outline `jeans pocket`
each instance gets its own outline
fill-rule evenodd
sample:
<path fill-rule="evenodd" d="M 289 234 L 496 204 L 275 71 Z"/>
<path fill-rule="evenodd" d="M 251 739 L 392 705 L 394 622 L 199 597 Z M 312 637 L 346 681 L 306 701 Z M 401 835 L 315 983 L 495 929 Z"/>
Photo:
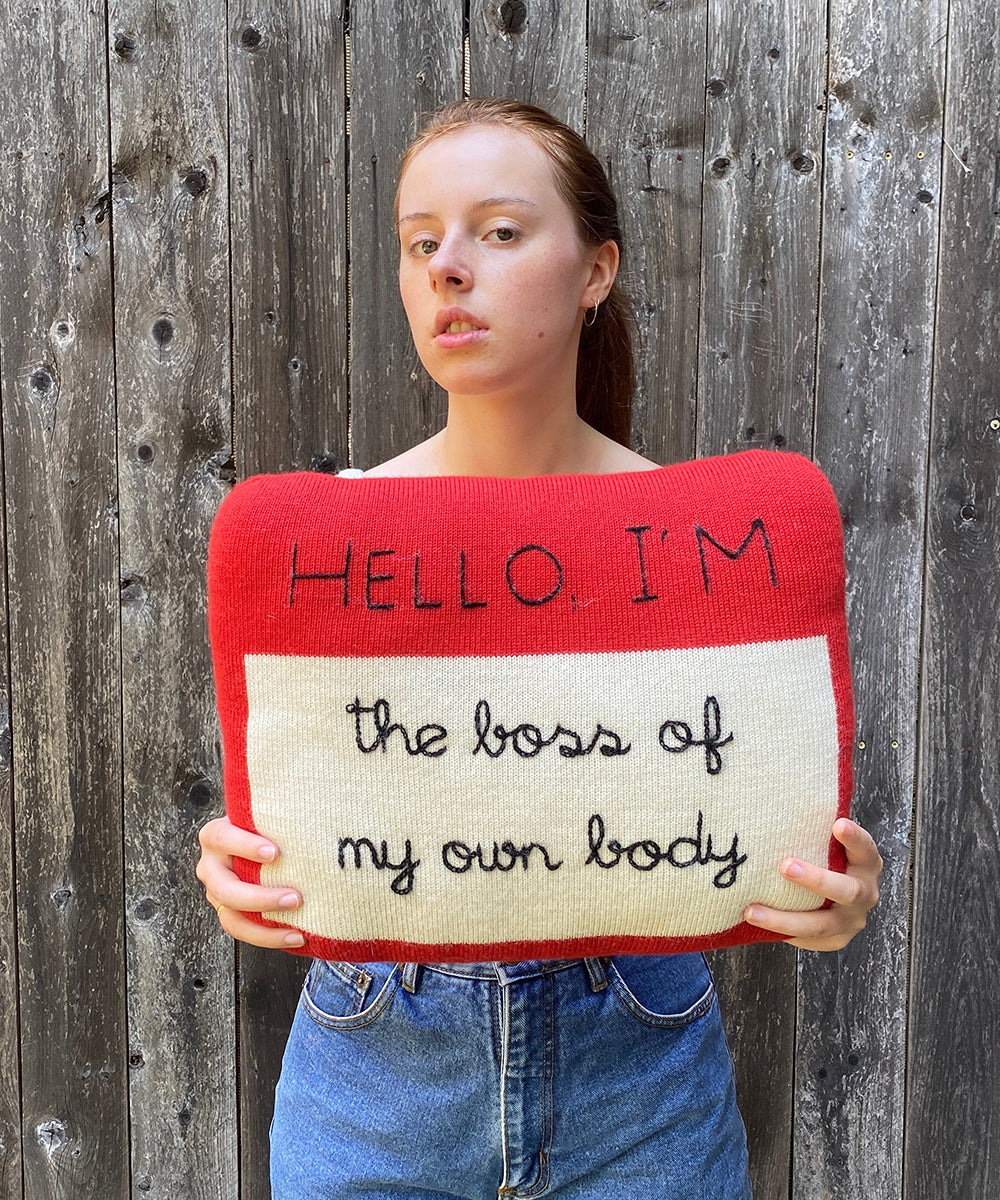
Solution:
<path fill-rule="evenodd" d="M 384 963 L 359 964 L 319 959 L 314 959 L 302 986 L 301 1001 L 305 1012 L 317 1023 L 329 1028 L 358 1028 L 369 1024 L 384 1012 L 400 984 L 401 974 L 396 964 Z"/>
<path fill-rule="evenodd" d="M 710 1009 L 715 998 L 715 984 L 706 960 L 700 952 L 658 956 L 623 956 L 611 958 L 606 969 L 615 996 L 630 1015 L 645 1024 L 664 1027 L 684 1026 L 704 1016 Z"/>

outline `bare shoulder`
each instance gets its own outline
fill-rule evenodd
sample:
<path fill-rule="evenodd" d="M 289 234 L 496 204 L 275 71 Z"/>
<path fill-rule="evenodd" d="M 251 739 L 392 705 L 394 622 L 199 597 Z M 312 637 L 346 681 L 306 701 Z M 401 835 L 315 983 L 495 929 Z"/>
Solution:
<path fill-rule="evenodd" d="M 431 444 L 440 436 L 436 434 L 422 442 L 385 461 L 365 470 L 366 476 L 426 476 L 438 474 L 431 452 Z"/>
<path fill-rule="evenodd" d="M 596 443 L 599 473 L 612 473 L 659 469 L 659 464 L 602 434 L 596 432 Z"/>
<path fill-rule="evenodd" d="M 608 451 L 602 465 L 604 468 L 602 473 L 612 473 L 643 470 L 650 470 L 659 469 L 660 464 L 619 444 L 614 443 L 615 449 Z"/>

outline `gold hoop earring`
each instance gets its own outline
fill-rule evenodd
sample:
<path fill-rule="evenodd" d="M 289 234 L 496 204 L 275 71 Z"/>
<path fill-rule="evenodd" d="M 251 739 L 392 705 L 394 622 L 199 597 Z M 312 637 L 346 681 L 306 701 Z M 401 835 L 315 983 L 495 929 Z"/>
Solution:
<path fill-rule="evenodd" d="M 588 322 L 586 312 L 583 321 L 584 325 L 591 327 L 595 322 L 597 318 L 597 314 L 600 301 L 595 301 L 592 311 L 592 318 Z"/>

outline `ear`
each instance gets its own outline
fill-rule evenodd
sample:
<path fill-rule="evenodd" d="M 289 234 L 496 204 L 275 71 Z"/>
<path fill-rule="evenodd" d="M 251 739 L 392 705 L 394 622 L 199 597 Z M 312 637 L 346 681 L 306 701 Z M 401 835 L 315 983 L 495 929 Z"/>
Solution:
<path fill-rule="evenodd" d="M 617 244 L 612 240 L 608 240 L 599 247 L 591 262 L 591 271 L 581 303 L 586 307 L 592 307 L 595 302 L 602 302 L 610 291 L 617 274 L 620 256 Z"/>

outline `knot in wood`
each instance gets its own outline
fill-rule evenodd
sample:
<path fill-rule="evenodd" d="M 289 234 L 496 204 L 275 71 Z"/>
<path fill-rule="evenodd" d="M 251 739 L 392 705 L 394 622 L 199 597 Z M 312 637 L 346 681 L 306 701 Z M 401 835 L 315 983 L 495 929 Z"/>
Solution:
<path fill-rule="evenodd" d="M 208 185 L 208 177 L 206 172 L 201 169 L 195 169 L 186 176 L 184 182 L 184 186 L 191 195 L 196 196 L 205 191 Z"/>
<path fill-rule="evenodd" d="M 131 61 L 134 57 L 137 44 L 136 38 L 127 33 L 121 33 L 116 36 L 114 44 L 115 53 L 124 61 Z"/>
<path fill-rule="evenodd" d="M 54 378 L 51 372 L 46 368 L 38 368 L 31 373 L 29 378 L 30 388 L 37 393 L 44 394 L 52 390 L 54 383 Z"/>
<path fill-rule="evenodd" d="M 173 338 L 175 330 L 173 322 L 168 317 L 161 317 L 154 324 L 152 331 L 153 338 L 161 347 L 165 347 Z"/>
<path fill-rule="evenodd" d="M 315 453 L 311 456 L 309 469 L 324 473 L 334 474 L 338 473 L 341 468 L 338 459 L 331 453 L 324 451 Z"/>
<path fill-rule="evenodd" d="M 527 5 L 524 0 L 505 0 L 494 10 L 493 23 L 503 34 L 518 34 L 522 32 L 527 20 Z"/>
<path fill-rule="evenodd" d="M 64 1145 L 67 1139 L 65 1123 L 55 1118 L 41 1123 L 36 1128 L 36 1137 L 39 1144 L 50 1157 Z"/>

